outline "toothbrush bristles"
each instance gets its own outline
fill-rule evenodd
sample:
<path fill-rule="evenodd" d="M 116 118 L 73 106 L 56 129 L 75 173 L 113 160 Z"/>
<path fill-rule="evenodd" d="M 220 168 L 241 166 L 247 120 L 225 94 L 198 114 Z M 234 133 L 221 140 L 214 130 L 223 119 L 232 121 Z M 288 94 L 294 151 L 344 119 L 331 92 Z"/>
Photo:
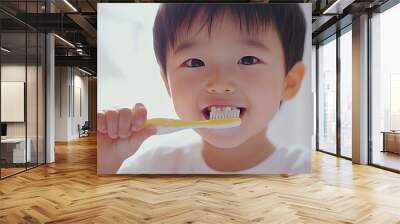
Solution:
<path fill-rule="evenodd" d="M 231 107 L 224 108 L 220 108 L 212 107 L 210 111 L 209 112 L 209 120 L 221 119 L 234 118 L 238 118 L 240 114 L 240 109 L 236 108 L 229 108 Z"/>

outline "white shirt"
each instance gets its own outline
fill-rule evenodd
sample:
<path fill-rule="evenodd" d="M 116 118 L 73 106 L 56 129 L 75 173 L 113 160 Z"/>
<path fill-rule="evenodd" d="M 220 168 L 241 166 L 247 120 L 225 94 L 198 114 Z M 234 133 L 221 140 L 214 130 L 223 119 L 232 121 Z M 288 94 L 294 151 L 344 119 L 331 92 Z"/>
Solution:
<path fill-rule="evenodd" d="M 202 152 L 202 142 L 194 143 L 185 146 L 177 147 L 161 146 L 156 148 L 148 149 L 143 152 L 137 152 L 132 156 L 125 160 L 117 172 L 119 174 L 232 174 L 282 174 L 311 173 L 311 157 L 310 150 L 299 147 L 279 147 L 267 158 L 262 162 L 251 168 L 237 172 L 225 172 L 217 171 L 209 167 L 204 160 Z"/>

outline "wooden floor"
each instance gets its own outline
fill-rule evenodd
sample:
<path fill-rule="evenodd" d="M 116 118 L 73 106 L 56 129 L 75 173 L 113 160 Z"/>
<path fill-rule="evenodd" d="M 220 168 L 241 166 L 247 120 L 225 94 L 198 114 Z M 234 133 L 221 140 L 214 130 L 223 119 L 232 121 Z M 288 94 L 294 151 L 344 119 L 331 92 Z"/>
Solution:
<path fill-rule="evenodd" d="M 373 155 L 373 163 L 376 164 L 394 169 L 399 170 L 400 170 L 400 154 L 397 154 L 389 152 L 383 152 L 376 150 Z"/>
<path fill-rule="evenodd" d="M 275 176 L 254 176 L 248 175 L 220 176 L 96 176 L 96 144 L 94 136 L 68 144 L 58 144 L 56 148 L 56 163 L 39 167 L 0 181 L 0 223 L 173 223 L 323 223 L 400 223 L 400 175 L 369 166 L 352 165 L 350 161 L 336 158 L 319 152 L 313 153 L 313 173 L 309 175 L 300 175 L 287 177 Z"/>
<path fill-rule="evenodd" d="M 28 169 L 31 169 L 37 166 L 37 164 L 30 163 L 32 164 L 27 163 L 27 167 L 25 167 L 25 164 L 19 164 L 18 167 L 13 167 L 1 168 L 1 178 L 3 178 L 16 174 L 20 172 L 22 172 Z"/>
<path fill-rule="evenodd" d="M 26 170 L 25 166 L 24 168 L 1 168 L 1 176 L 2 178 L 5 177 L 15 174 L 19 172 L 25 171 Z"/>

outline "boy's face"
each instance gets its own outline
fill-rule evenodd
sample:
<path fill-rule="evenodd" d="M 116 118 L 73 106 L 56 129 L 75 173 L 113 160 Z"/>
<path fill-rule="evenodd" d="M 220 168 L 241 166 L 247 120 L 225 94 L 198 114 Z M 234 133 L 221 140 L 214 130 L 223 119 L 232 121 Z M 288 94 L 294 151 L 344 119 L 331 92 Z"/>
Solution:
<path fill-rule="evenodd" d="M 249 36 L 245 29 L 241 31 L 238 24 L 226 13 L 222 20 L 215 19 L 210 38 L 208 31 L 208 23 L 201 31 L 197 32 L 202 24 L 198 20 L 194 22 L 188 36 L 182 37 L 185 32 L 181 33 L 174 49 L 169 50 L 167 56 L 167 80 L 164 80 L 169 93 L 173 100 L 175 109 L 179 117 L 186 120 L 208 120 L 206 108 L 213 105 L 221 105 L 232 106 L 241 108 L 240 118 L 243 120 L 241 126 L 227 129 L 196 129 L 205 141 L 219 148 L 230 148 L 238 146 L 257 134 L 264 132 L 274 115 L 278 111 L 281 100 L 286 100 L 291 98 L 296 94 L 301 82 L 304 72 L 304 67 L 299 68 L 300 74 L 293 79 L 293 71 L 288 77 L 285 73 L 284 53 L 282 45 L 277 33 L 273 26 L 266 30 L 260 28 L 258 35 Z M 293 85 L 298 89 L 292 90 Z"/>

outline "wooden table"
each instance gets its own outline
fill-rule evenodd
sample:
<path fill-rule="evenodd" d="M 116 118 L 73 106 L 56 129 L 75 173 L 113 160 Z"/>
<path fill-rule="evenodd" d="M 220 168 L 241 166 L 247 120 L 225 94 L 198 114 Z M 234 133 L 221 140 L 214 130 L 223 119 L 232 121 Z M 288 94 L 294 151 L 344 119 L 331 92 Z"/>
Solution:
<path fill-rule="evenodd" d="M 384 131 L 380 132 L 383 133 L 383 151 L 381 152 L 390 152 L 398 154 L 400 154 L 400 131 Z"/>

